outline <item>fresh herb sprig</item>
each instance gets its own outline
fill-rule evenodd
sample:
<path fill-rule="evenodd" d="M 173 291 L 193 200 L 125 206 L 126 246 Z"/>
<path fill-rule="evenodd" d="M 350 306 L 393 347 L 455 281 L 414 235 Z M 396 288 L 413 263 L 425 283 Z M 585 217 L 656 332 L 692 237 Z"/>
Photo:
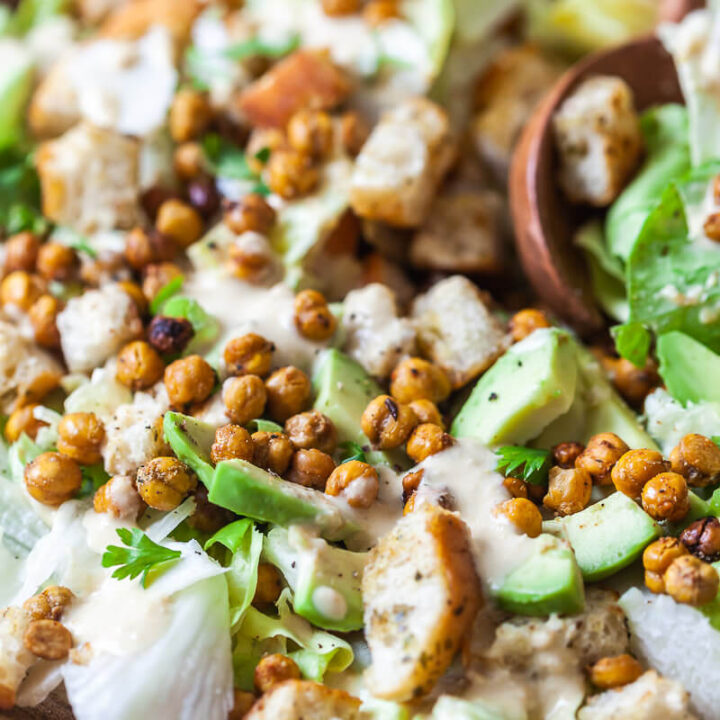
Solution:
<path fill-rule="evenodd" d="M 263 181 L 260 174 L 252 168 L 245 153 L 238 147 L 227 141 L 214 132 L 205 135 L 202 141 L 202 148 L 207 162 L 212 172 L 217 176 L 249 182 L 253 184 L 252 192 L 266 196 L 270 194 L 270 190 Z M 267 162 L 270 153 L 268 148 L 263 148 L 255 155 L 255 159 L 263 164 Z"/>
<path fill-rule="evenodd" d="M 551 451 L 517 446 L 503 446 L 494 452 L 499 457 L 496 469 L 501 472 L 507 477 L 512 477 L 523 480 L 532 484 L 546 484 L 548 477 L 548 473 L 551 466 Z"/>
<path fill-rule="evenodd" d="M 365 452 L 362 446 L 355 442 L 351 441 L 343 442 L 339 447 L 342 449 L 342 456 L 341 464 L 353 461 L 367 462 Z"/>
<path fill-rule="evenodd" d="M 147 587 L 148 573 L 162 564 L 175 560 L 181 556 L 181 552 L 177 550 L 172 550 L 153 542 L 140 528 L 119 528 L 116 532 L 126 547 L 108 545 L 102 557 L 102 566 L 106 568 L 119 566 L 112 574 L 113 578 L 120 579 L 142 577 L 141 582 L 143 588 Z"/>

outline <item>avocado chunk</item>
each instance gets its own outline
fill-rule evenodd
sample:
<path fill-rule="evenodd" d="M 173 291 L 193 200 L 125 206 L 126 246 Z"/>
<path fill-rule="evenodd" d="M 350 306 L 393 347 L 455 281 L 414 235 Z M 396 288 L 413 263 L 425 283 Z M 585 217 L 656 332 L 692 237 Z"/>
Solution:
<path fill-rule="evenodd" d="M 164 417 L 163 422 L 164 437 L 178 458 L 189 466 L 198 476 L 208 489 L 212 486 L 214 471 L 210 458 L 210 451 L 214 439 L 215 427 L 189 416 L 174 412 L 167 412 Z"/>
<path fill-rule="evenodd" d="M 475 437 L 489 445 L 522 444 L 539 435 L 545 427 L 569 410 L 575 395 L 577 374 L 574 346 L 569 333 L 552 328 L 537 330 L 510 348 L 478 382 L 452 424 L 451 434 L 457 437 Z"/>
<path fill-rule="evenodd" d="M 714 380 L 720 378 L 720 356 L 693 338 L 679 331 L 673 331 L 660 336 L 657 341 L 657 353 L 660 364 L 659 372 L 669 392 L 673 398 L 684 404 L 688 402 L 696 403 L 705 401 L 720 402 L 720 383 Z"/>
<path fill-rule="evenodd" d="M 538 538 L 539 547 L 535 553 L 505 578 L 495 597 L 497 603 L 503 610 L 522 615 L 545 616 L 554 613 L 572 614 L 581 611 L 584 606 L 584 588 L 582 576 L 572 550 L 550 535 L 543 535 Z"/>
<path fill-rule="evenodd" d="M 640 556 L 647 545 L 662 534 L 661 527 L 630 498 L 620 492 L 615 492 L 605 499 L 575 514 L 563 518 L 561 522 L 568 540 L 573 550 L 584 579 L 590 582 L 600 580 L 609 576 L 628 566 Z"/>

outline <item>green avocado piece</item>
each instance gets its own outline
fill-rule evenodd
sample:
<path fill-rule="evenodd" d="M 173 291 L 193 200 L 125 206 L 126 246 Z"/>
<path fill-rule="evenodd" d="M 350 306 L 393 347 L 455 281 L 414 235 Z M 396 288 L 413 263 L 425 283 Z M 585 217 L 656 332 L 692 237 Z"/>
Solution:
<path fill-rule="evenodd" d="M 480 379 L 453 422 L 450 433 L 456 437 L 475 437 L 489 445 L 516 444 L 520 445 L 537 436 L 554 420 L 569 410 L 575 395 L 577 375 L 574 346 L 569 333 L 555 328 L 537 330 L 529 336 L 511 347 Z"/>
<path fill-rule="evenodd" d="M 659 361 L 659 372 L 670 394 L 678 401 L 684 404 L 688 402 L 696 403 L 706 401 L 720 402 L 720 356 L 693 338 L 679 331 L 673 331 L 660 336 L 657 341 L 657 354 Z"/>
<path fill-rule="evenodd" d="M 174 412 L 167 412 L 164 417 L 163 422 L 164 437 L 178 458 L 191 467 L 208 489 L 212 486 L 215 471 L 210 460 L 210 450 L 215 436 L 215 427 L 189 416 Z"/>

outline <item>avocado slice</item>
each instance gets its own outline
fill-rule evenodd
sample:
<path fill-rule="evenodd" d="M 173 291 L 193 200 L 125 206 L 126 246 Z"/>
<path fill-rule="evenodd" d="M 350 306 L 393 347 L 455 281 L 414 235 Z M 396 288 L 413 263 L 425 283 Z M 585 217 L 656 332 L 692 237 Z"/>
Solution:
<path fill-rule="evenodd" d="M 673 331 L 661 335 L 657 341 L 657 354 L 660 362 L 659 372 L 673 398 L 684 404 L 688 402 L 696 403 L 705 401 L 720 402 L 720 383 L 709 381 L 720 377 L 720 356 L 693 338 L 679 331 Z"/>
<path fill-rule="evenodd" d="M 208 489 L 212 487 L 214 473 L 214 469 L 210 459 L 210 450 L 215 436 L 215 427 L 189 416 L 174 412 L 166 412 L 163 421 L 163 429 L 165 439 L 179 459 L 191 467 Z"/>
<path fill-rule="evenodd" d="M 575 396 L 577 373 L 574 345 L 568 332 L 554 328 L 537 330 L 510 348 L 478 382 L 452 424 L 451 434 L 457 437 L 475 437 L 489 445 L 523 444 L 541 433 L 545 427 L 569 410 Z"/>

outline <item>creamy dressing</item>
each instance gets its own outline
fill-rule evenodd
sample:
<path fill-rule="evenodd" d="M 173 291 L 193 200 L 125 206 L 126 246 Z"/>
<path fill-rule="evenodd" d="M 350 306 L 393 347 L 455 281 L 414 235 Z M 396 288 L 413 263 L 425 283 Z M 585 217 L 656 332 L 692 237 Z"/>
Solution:
<path fill-rule="evenodd" d="M 319 613 L 332 620 L 343 620 L 347 614 L 348 609 L 346 600 L 338 591 L 328 586 L 319 586 L 313 591 L 312 602 Z"/>

